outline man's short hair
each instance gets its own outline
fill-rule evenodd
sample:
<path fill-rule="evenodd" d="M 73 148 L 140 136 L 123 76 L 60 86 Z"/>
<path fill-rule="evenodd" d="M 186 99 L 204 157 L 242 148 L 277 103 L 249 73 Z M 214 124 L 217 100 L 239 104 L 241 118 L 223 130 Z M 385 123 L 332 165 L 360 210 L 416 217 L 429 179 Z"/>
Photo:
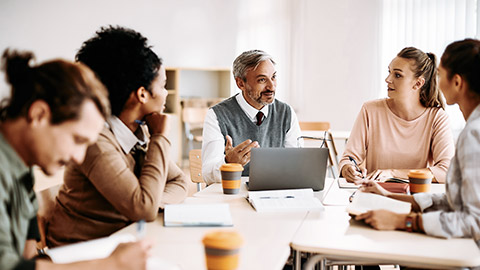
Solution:
<path fill-rule="evenodd" d="M 142 86 L 150 92 L 151 84 L 158 75 L 162 60 L 155 54 L 147 43 L 147 39 L 139 33 L 131 29 L 125 28 L 118 26 L 101 27 L 92 38 L 84 42 L 81 48 L 76 55 L 76 60 L 85 64 L 93 70 L 106 87 L 109 92 L 109 97 L 112 109 L 112 114 L 118 116 L 123 109 L 131 93 Z"/>
<path fill-rule="evenodd" d="M 270 60 L 274 65 L 276 64 L 270 55 L 265 52 L 261 50 L 250 50 L 243 53 L 236 58 L 233 63 L 233 74 L 234 78 L 240 77 L 244 81 L 246 81 L 246 75 L 249 69 L 256 69 L 260 63 L 266 60 Z"/>

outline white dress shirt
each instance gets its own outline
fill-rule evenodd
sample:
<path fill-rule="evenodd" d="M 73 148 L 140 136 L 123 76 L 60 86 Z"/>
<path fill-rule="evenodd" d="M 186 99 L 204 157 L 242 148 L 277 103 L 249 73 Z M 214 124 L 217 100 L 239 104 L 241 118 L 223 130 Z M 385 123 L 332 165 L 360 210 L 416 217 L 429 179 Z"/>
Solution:
<path fill-rule="evenodd" d="M 221 182 L 220 168 L 225 162 L 225 157 L 224 153 L 226 140 L 223 136 L 221 132 L 217 117 L 213 109 L 209 109 L 206 115 L 203 128 L 202 157 L 202 171 L 203 177 L 207 185 L 217 182 Z M 297 139 L 300 135 L 300 129 L 297 117 L 292 107 L 290 105 L 291 115 L 291 119 L 290 128 L 285 137 L 285 147 L 297 147 Z M 257 123 L 256 117 L 258 110 L 247 103 L 241 92 L 240 94 L 236 95 L 236 100 L 241 108 L 252 122 Z M 260 110 L 264 115 L 263 121 L 268 117 L 269 110 L 267 105 Z"/>
<path fill-rule="evenodd" d="M 143 145 L 147 143 L 147 139 L 141 128 L 136 131 L 135 133 L 130 130 L 117 116 L 112 115 L 107 123 L 121 147 L 125 154 L 128 154 L 137 143 Z"/>

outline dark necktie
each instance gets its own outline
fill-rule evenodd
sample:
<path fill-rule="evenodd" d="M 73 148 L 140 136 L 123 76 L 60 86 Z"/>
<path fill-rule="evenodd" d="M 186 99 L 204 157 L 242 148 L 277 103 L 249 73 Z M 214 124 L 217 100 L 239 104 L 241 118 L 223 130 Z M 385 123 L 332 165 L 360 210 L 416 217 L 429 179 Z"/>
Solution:
<path fill-rule="evenodd" d="M 138 179 L 140 177 L 142 168 L 143 167 L 146 153 L 146 143 L 144 146 L 138 143 L 132 148 L 131 153 L 135 161 L 134 172 Z"/>
<path fill-rule="evenodd" d="M 263 118 L 264 114 L 260 111 L 259 111 L 256 116 L 257 121 L 256 125 L 257 123 L 257 126 L 261 125 L 263 121 Z"/>

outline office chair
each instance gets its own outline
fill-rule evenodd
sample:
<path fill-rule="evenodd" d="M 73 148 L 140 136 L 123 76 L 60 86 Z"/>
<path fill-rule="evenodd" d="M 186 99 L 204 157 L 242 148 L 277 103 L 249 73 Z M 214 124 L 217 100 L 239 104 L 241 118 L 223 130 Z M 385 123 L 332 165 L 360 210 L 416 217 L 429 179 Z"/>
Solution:
<path fill-rule="evenodd" d="M 46 225 L 49 218 L 55 206 L 55 199 L 61 185 L 62 184 L 58 184 L 46 189 L 36 192 L 36 195 L 39 207 L 37 214 L 37 219 L 39 228 L 40 236 L 40 242 L 37 242 L 37 249 L 42 250 L 47 247 L 46 242 Z"/>
<path fill-rule="evenodd" d="M 333 136 L 330 130 L 330 122 L 299 122 L 300 128 L 303 131 L 316 131 L 323 132 L 323 136 L 319 137 L 305 136 L 298 137 L 305 141 L 314 140 L 318 140 L 322 141 L 321 147 L 325 147 L 329 149 L 329 165 L 331 176 L 336 179 L 338 176 L 339 163 L 338 156 L 337 148 L 335 145 L 335 141 Z"/>
<path fill-rule="evenodd" d="M 202 171 L 201 149 L 191 149 L 189 153 L 189 164 L 191 181 L 197 184 L 197 191 L 200 191 L 202 188 L 202 184 L 206 182 L 203 180 Z"/>

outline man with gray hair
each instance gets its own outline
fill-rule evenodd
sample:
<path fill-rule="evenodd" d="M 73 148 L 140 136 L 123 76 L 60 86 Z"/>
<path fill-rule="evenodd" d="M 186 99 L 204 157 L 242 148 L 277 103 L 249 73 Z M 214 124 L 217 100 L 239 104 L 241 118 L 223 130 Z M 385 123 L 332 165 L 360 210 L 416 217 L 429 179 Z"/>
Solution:
<path fill-rule="evenodd" d="M 221 181 L 220 170 L 221 165 L 227 163 L 239 163 L 245 167 L 242 176 L 248 176 L 251 149 L 261 147 L 297 147 L 297 139 L 300 135 L 300 130 L 295 111 L 287 104 L 274 99 L 277 85 L 275 63 L 270 55 L 260 50 L 251 50 L 243 53 L 234 60 L 233 67 L 233 73 L 237 87 L 242 91 L 214 106 L 208 111 L 204 122 L 202 152 L 202 173 L 207 185 Z"/>

